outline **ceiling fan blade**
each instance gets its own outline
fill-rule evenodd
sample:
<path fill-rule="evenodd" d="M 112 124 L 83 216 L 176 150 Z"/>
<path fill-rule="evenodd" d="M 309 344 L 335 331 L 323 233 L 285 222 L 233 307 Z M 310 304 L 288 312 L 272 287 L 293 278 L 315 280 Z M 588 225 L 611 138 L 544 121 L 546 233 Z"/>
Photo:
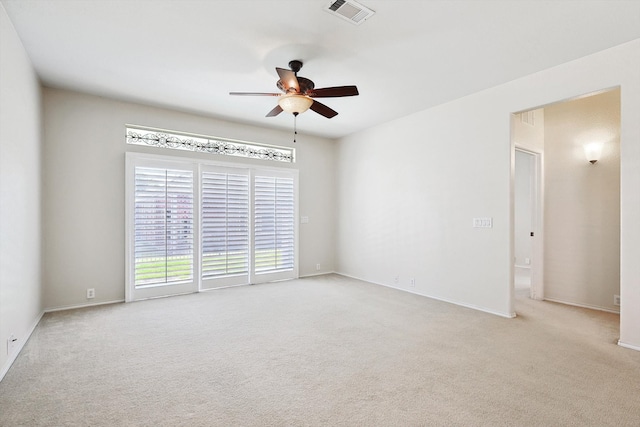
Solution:
<path fill-rule="evenodd" d="M 279 105 L 275 105 L 277 106 L 271 110 L 265 117 L 272 117 L 276 116 L 282 112 L 283 110 Z"/>
<path fill-rule="evenodd" d="M 251 96 L 280 96 L 283 94 L 277 93 L 271 93 L 251 92 L 229 92 L 229 95 Z"/>
<path fill-rule="evenodd" d="M 296 93 L 300 93 L 300 89 L 298 80 L 294 72 L 290 70 L 276 67 L 276 70 L 280 78 L 284 91 L 288 93 L 292 88 Z"/>
<path fill-rule="evenodd" d="M 327 118 L 331 118 L 337 115 L 338 113 L 332 109 L 325 105 L 317 101 L 314 101 L 310 108 L 310 109 L 323 116 Z"/>
<path fill-rule="evenodd" d="M 357 87 L 353 85 L 349 86 L 343 86 L 323 88 L 314 89 L 305 94 L 313 98 L 320 97 L 336 97 L 355 96 L 359 95 Z"/>

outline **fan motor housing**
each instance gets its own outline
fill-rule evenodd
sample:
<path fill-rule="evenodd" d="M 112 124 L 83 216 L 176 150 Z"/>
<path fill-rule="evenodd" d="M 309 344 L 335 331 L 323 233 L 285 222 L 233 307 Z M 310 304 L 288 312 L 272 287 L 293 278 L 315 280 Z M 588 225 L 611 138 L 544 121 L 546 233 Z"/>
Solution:
<path fill-rule="evenodd" d="M 309 79 L 302 77 L 297 76 L 297 78 L 300 91 L 299 93 L 304 94 L 313 90 L 315 86 L 314 82 Z M 277 85 L 278 89 L 279 89 L 284 92 L 286 92 L 286 91 L 283 86 L 281 80 L 278 80 Z"/>

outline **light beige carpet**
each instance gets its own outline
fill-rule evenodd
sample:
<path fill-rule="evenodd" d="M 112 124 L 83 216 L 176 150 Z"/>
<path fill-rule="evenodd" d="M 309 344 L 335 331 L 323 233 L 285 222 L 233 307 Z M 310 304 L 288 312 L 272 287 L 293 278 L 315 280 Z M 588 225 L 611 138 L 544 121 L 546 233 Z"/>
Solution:
<path fill-rule="evenodd" d="M 618 315 L 523 299 L 517 302 L 518 319 L 507 319 L 335 275 L 235 288 L 185 296 L 46 314 L 0 386 L 0 426 L 499 426 L 640 426 L 640 353 L 617 346 Z"/>

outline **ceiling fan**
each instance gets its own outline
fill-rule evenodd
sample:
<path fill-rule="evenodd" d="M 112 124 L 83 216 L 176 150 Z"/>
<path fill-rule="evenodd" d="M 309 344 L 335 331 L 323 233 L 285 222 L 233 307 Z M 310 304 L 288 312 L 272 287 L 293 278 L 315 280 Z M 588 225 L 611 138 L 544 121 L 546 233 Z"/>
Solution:
<path fill-rule="evenodd" d="M 323 98 L 353 96 L 359 95 L 356 85 L 321 88 L 316 89 L 314 82 L 309 79 L 297 76 L 298 71 L 302 68 L 303 63 L 298 60 L 293 60 L 288 63 L 290 70 L 276 67 L 279 78 L 276 85 L 283 93 L 238 92 L 230 92 L 230 95 L 257 96 L 274 96 L 279 97 L 277 106 L 267 113 L 265 117 L 274 117 L 284 111 L 292 114 L 295 116 L 310 109 L 323 116 L 329 118 L 335 117 L 338 113 L 334 110 L 314 99 L 315 98 Z"/>

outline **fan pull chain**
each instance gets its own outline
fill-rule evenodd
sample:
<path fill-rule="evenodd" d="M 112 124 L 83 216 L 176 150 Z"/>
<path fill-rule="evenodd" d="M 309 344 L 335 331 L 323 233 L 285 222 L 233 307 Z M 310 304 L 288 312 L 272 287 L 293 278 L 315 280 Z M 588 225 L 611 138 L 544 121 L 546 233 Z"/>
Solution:
<path fill-rule="evenodd" d="M 297 117 L 299 113 L 295 112 L 293 113 L 294 117 L 294 137 L 293 142 L 296 143 L 297 129 Z"/>

